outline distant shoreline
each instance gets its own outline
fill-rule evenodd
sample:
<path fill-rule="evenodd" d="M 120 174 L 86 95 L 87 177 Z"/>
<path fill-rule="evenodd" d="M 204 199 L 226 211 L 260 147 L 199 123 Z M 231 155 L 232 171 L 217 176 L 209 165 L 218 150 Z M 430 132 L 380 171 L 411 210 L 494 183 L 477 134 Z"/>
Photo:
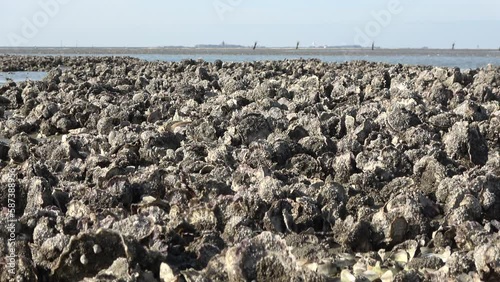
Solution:
<path fill-rule="evenodd" d="M 95 54 L 106 55 L 164 54 L 186 54 L 199 55 L 212 54 L 216 55 L 220 54 L 229 55 L 288 55 L 288 54 L 309 56 L 314 55 L 322 56 L 331 55 L 365 55 L 380 56 L 389 55 L 436 56 L 473 56 L 500 57 L 500 51 L 495 49 L 457 49 L 453 50 L 449 49 L 378 49 L 372 50 L 368 48 L 301 48 L 297 49 L 293 48 L 277 48 L 261 47 L 254 50 L 250 47 L 246 48 L 207 48 L 185 47 L 153 47 L 149 48 L 145 47 L 0 47 L 0 54 L 31 55 L 91 55 Z"/>

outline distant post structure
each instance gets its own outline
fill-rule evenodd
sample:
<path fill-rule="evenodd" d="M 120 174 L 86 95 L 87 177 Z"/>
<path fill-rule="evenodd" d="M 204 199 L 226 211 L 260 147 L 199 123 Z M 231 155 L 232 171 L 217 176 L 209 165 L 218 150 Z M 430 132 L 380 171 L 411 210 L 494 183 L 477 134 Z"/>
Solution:
<path fill-rule="evenodd" d="M 223 40 L 221 45 L 223 46 L 221 47 L 225 47 L 225 42 Z"/>
<path fill-rule="evenodd" d="M 455 43 L 453 43 L 452 46 L 452 50 L 455 50 Z"/>
<path fill-rule="evenodd" d="M 297 41 L 296 46 L 296 50 L 300 49 L 299 48 L 300 41 Z"/>
<path fill-rule="evenodd" d="M 257 45 L 257 40 L 254 44 L 253 49 L 254 51 L 256 49 Z"/>
<path fill-rule="evenodd" d="M 374 50 L 375 44 L 374 46 L 374 42 L 372 42 L 371 50 Z"/>

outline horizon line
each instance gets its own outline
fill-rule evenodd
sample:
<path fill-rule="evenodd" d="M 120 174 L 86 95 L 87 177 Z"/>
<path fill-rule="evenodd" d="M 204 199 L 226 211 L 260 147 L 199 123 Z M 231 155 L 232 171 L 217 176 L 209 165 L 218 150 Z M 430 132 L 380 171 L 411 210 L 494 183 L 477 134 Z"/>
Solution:
<path fill-rule="evenodd" d="M 0 46 L 0 49 L 90 49 L 94 48 L 125 49 L 173 49 L 177 48 L 188 49 L 252 49 L 254 46 L 247 46 L 243 45 L 229 44 L 233 46 L 226 46 L 211 44 L 199 44 L 194 46 L 173 45 L 159 46 Z M 360 50 L 365 49 L 371 50 L 371 47 L 354 45 L 324 46 L 307 46 L 296 48 L 296 46 L 261 46 L 257 45 L 257 49 L 295 49 L 293 50 L 315 49 L 319 50 L 326 49 Z M 427 46 L 421 47 L 387 47 L 375 46 L 375 50 L 404 50 L 402 49 L 411 50 L 444 50 L 457 51 L 464 50 L 487 51 L 500 51 L 500 48 L 456 48 L 454 49 L 450 48 L 428 47 Z"/>

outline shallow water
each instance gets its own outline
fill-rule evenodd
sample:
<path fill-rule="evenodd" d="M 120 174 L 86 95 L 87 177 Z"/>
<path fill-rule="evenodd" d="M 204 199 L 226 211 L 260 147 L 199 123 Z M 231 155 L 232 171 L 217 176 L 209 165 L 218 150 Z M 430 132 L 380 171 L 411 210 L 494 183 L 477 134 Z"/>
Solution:
<path fill-rule="evenodd" d="M 362 60 L 394 64 L 420 65 L 424 65 L 446 67 L 458 67 L 462 69 L 473 69 L 487 66 L 489 64 L 500 65 L 500 57 L 485 57 L 481 56 L 461 57 L 445 55 L 446 56 L 436 55 L 302 55 L 297 54 L 283 55 L 246 55 L 248 54 L 236 55 L 190 54 L 171 55 L 159 54 L 136 54 L 131 56 L 150 61 L 180 61 L 186 59 L 201 59 L 210 62 L 217 60 L 240 62 L 260 60 L 266 60 L 305 59 L 319 59 L 325 62 L 345 62 L 357 60 Z"/>
<path fill-rule="evenodd" d="M 22 71 L 19 71 L 15 72 L 0 72 L 0 84 L 6 83 L 7 79 L 10 79 L 16 82 L 28 80 L 36 81 L 41 80 L 47 75 L 47 72 L 42 72 Z"/>
<path fill-rule="evenodd" d="M 287 60 L 298 59 L 319 59 L 324 62 L 346 62 L 360 60 L 393 64 L 416 65 L 422 65 L 444 67 L 457 67 L 461 69 L 473 69 L 485 67 L 489 64 L 500 66 L 500 56 L 484 56 L 480 54 L 472 54 L 463 56 L 451 55 L 447 53 L 419 54 L 392 54 L 380 53 L 372 54 L 366 53 L 346 54 L 336 53 L 332 54 L 326 53 L 311 54 L 306 52 L 302 53 L 291 52 L 286 54 L 273 53 L 269 54 L 263 53 L 249 54 L 246 52 L 239 54 L 230 54 L 220 53 L 216 54 L 206 53 L 182 53 L 176 54 L 106 54 L 63 54 L 63 56 L 128 56 L 137 58 L 148 61 L 155 61 L 178 62 L 186 59 L 203 60 L 209 62 L 213 62 L 219 60 L 226 62 L 240 62 L 263 61 Z M 42 54 L 49 56 L 61 56 L 61 54 Z"/>
<path fill-rule="evenodd" d="M 200 59 L 211 62 L 219 59 L 223 61 L 244 62 L 248 61 L 263 60 L 307 59 L 316 58 L 326 62 L 343 62 L 357 60 L 362 60 L 395 64 L 422 65 L 449 67 L 458 67 L 462 69 L 472 69 L 486 66 L 490 64 L 500 66 L 500 50 L 464 49 L 451 50 L 443 49 L 377 49 L 373 50 L 365 49 L 319 48 L 307 48 L 295 50 L 294 48 L 258 48 L 254 51 L 250 48 L 165 48 L 161 47 L 155 48 L 42 48 L 35 49 L 31 48 L 0 48 L 0 53 L 16 55 L 63 56 L 129 56 L 151 61 L 180 61 L 186 59 Z"/>

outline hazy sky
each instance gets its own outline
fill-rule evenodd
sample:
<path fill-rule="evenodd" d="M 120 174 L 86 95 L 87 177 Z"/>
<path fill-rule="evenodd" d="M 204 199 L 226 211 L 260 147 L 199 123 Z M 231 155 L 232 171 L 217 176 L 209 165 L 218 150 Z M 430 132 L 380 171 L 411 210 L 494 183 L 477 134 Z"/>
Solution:
<path fill-rule="evenodd" d="M 361 44 L 367 46 L 373 41 L 379 46 L 388 48 L 411 47 L 449 48 L 454 41 L 457 48 L 500 48 L 500 0 L 360 0 L 352 1 L 318 0 L 314 1 L 296 0 L 189 0 L 180 1 L 148 0 L 1 0 L 0 19 L 0 46 L 128 46 L 150 47 L 174 45 L 193 46 L 197 44 L 218 44 L 222 42 L 252 46 L 254 40 L 265 46 L 293 46 L 299 40 L 302 46 L 341 45 Z"/>

